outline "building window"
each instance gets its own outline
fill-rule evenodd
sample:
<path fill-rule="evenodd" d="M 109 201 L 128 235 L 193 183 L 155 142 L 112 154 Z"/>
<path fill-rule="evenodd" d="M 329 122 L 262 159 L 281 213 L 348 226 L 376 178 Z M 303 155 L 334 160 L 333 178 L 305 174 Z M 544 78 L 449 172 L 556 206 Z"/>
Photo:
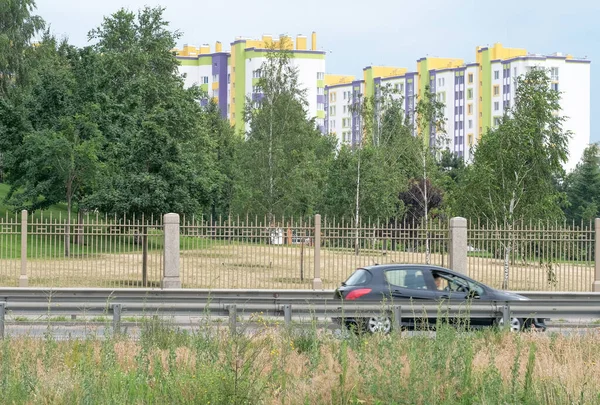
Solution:
<path fill-rule="evenodd" d="M 227 82 L 229 85 L 230 81 L 230 74 L 228 74 L 227 77 Z"/>
<path fill-rule="evenodd" d="M 493 96 L 499 96 L 500 94 L 500 92 L 499 85 L 494 85 L 493 88 Z"/>
<path fill-rule="evenodd" d="M 471 129 L 472 129 L 473 123 L 472 119 L 471 121 L 470 119 L 468 122 L 468 128 Z"/>
<path fill-rule="evenodd" d="M 474 80 L 474 76 L 473 73 L 469 73 L 468 76 L 468 83 L 471 84 L 472 84 Z"/>
<path fill-rule="evenodd" d="M 202 76 L 201 81 L 204 84 L 208 84 L 209 80 L 209 77 L 207 76 Z"/>
<path fill-rule="evenodd" d="M 495 70 L 494 73 L 494 79 L 497 80 L 501 77 L 500 76 L 499 70 Z"/>
<path fill-rule="evenodd" d="M 497 101 L 495 102 L 494 103 L 494 111 L 498 111 L 499 109 L 499 105 L 501 104 Z"/>
<path fill-rule="evenodd" d="M 317 80 L 324 80 L 324 72 L 317 72 Z"/>
<path fill-rule="evenodd" d="M 467 89 L 467 98 L 468 100 L 472 100 L 473 98 L 473 90 L 474 89 L 471 88 Z"/>
<path fill-rule="evenodd" d="M 551 70 L 551 80 L 554 81 L 558 81 L 559 79 L 559 68 L 557 67 L 552 67 Z"/>
<path fill-rule="evenodd" d="M 470 134 L 468 136 L 468 142 L 469 146 L 472 146 L 473 144 L 473 136 L 474 135 Z"/>
<path fill-rule="evenodd" d="M 214 74 L 212 78 L 213 83 L 214 82 L 218 82 L 219 80 L 219 76 L 218 74 Z"/>
<path fill-rule="evenodd" d="M 517 67 L 514 67 L 513 70 L 513 76 L 515 76 L 516 78 L 517 74 Z"/>
<path fill-rule="evenodd" d="M 317 110 L 319 111 L 323 111 L 324 109 L 324 104 L 322 103 L 317 103 Z"/>
<path fill-rule="evenodd" d="M 494 126 L 499 126 L 500 124 L 501 118 L 499 117 L 494 117 Z"/>
<path fill-rule="evenodd" d="M 467 109 L 468 115 L 472 115 L 473 113 L 473 104 L 471 103 L 467 105 Z"/>
<path fill-rule="evenodd" d="M 445 84 L 445 79 L 443 78 L 439 78 L 438 81 L 438 85 L 439 87 L 443 87 Z"/>
<path fill-rule="evenodd" d="M 330 116 L 335 116 L 336 111 L 336 107 L 334 106 L 330 106 L 329 108 L 329 112 Z"/>
<path fill-rule="evenodd" d="M 556 83 L 552 83 L 551 86 L 552 90 L 557 91 L 558 93 L 559 89 L 559 85 L 556 81 Z"/>
<path fill-rule="evenodd" d="M 320 95 L 324 95 L 324 88 L 318 87 L 317 90 L 317 94 Z"/>

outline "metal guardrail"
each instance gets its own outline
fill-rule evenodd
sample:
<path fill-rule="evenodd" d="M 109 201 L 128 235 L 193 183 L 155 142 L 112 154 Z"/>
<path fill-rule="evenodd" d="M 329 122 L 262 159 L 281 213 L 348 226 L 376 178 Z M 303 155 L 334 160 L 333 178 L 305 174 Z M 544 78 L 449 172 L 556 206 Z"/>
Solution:
<path fill-rule="evenodd" d="M 88 289 L 0 288 L 0 338 L 4 336 L 5 317 L 7 312 L 14 316 L 25 315 L 72 315 L 77 314 L 87 316 L 111 315 L 114 331 L 120 331 L 121 318 L 123 314 L 134 316 L 155 315 L 188 316 L 229 316 L 231 329 L 235 331 L 238 318 L 247 318 L 256 313 L 271 317 L 282 317 L 287 325 L 295 318 L 333 318 L 361 316 L 388 316 L 398 324 L 402 318 L 420 318 L 440 315 L 452 317 L 489 318 L 503 318 L 508 325 L 510 317 L 533 318 L 545 318 L 579 316 L 600 317 L 600 293 L 551 293 L 535 292 L 522 294 L 529 297 L 531 301 L 447 301 L 396 299 L 379 303 L 334 300 L 332 291 L 294 290 L 207 290 L 100 289 Z"/>

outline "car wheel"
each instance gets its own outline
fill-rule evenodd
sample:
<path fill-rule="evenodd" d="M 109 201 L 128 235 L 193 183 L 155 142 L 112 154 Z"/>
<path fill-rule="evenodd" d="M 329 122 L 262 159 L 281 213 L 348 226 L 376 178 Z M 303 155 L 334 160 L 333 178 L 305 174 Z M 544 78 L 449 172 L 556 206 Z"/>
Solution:
<path fill-rule="evenodd" d="M 510 331 L 513 332 L 518 332 L 522 330 L 523 326 L 523 320 L 520 318 L 511 317 L 510 322 Z M 497 322 L 497 324 L 501 329 L 504 325 L 504 320 L 503 318 L 499 318 Z"/>
<path fill-rule="evenodd" d="M 380 333 L 387 334 L 391 331 L 392 327 L 392 320 L 388 317 L 370 317 L 366 318 L 365 329 L 370 333 Z"/>

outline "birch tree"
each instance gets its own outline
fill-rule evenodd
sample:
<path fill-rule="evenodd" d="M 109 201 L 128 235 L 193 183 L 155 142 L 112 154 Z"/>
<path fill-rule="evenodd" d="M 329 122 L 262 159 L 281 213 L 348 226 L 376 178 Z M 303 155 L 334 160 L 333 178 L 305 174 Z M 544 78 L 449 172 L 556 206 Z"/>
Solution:
<path fill-rule="evenodd" d="M 245 118 L 248 128 L 245 141 L 240 147 L 239 160 L 239 169 L 236 178 L 234 205 L 237 212 L 267 217 L 267 223 L 272 224 L 277 217 L 295 215 L 313 215 L 322 199 L 322 191 L 325 187 L 326 174 L 333 155 L 334 145 L 332 138 L 322 135 L 317 126 L 314 118 L 308 117 L 306 93 L 299 80 L 297 68 L 294 64 L 287 43 L 288 39 L 284 38 L 276 44 L 272 44 L 265 52 L 265 59 L 258 72 L 253 72 L 259 77 L 255 85 L 256 92 L 246 100 Z"/>
<path fill-rule="evenodd" d="M 522 221 L 556 219 L 562 218 L 561 202 L 565 197 L 556 188 L 554 180 L 564 174 L 563 163 L 567 160 L 570 132 L 563 129 L 564 117 L 560 115 L 560 93 L 552 89 L 547 72 L 540 68 L 534 68 L 524 76 L 517 78 L 515 104 L 501 120 L 497 126 L 488 130 L 475 150 L 473 164 L 467 169 L 458 200 L 459 211 L 467 217 L 485 219 L 505 235 L 502 242 L 504 266 L 502 288 L 508 288 L 510 276 L 510 257 L 514 247 L 514 230 L 517 223 Z"/>
<path fill-rule="evenodd" d="M 426 263 L 430 264 L 431 259 L 429 229 L 430 221 L 430 207 L 439 205 L 438 198 L 439 194 L 432 189 L 434 181 L 439 173 L 436 159 L 440 157 L 442 152 L 447 146 L 447 140 L 443 110 L 444 104 L 436 99 L 435 95 L 427 86 L 424 94 L 420 95 L 416 105 L 416 124 L 415 141 L 409 144 L 412 163 L 410 167 L 412 174 L 411 184 L 407 192 L 411 200 L 415 202 L 423 213 L 422 219 L 425 232 L 425 243 Z"/>

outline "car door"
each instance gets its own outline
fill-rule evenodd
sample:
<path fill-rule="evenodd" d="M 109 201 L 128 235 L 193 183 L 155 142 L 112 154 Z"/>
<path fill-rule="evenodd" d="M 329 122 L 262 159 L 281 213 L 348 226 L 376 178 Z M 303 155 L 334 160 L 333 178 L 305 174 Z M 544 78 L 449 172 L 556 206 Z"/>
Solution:
<path fill-rule="evenodd" d="M 435 299 L 435 293 L 429 287 L 425 277 L 425 271 L 422 269 L 402 267 L 403 268 L 393 268 L 384 272 L 384 277 L 392 299 L 411 299 L 415 300 L 424 299 L 432 300 Z M 420 321 L 425 321 L 421 318 L 407 317 L 403 317 L 402 323 L 406 326 L 412 327 Z M 427 323 L 431 324 L 435 324 L 436 320 L 435 316 L 427 316 Z"/>
<path fill-rule="evenodd" d="M 434 294 L 438 300 L 450 300 L 465 303 L 470 300 L 484 301 L 488 300 L 487 291 L 481 286 L 465 278 L 455 274 L 436 269 L 429 272 L 434 283 Z M 471 318 L 470 322 L 472 326 L 483 325 L 489 325 L 492 320 L 480 318 Z M 451 322 L 456 323 L 462 321 L 454 318 Z M 439 282 L 434 282 L 437 277 Z"/>

